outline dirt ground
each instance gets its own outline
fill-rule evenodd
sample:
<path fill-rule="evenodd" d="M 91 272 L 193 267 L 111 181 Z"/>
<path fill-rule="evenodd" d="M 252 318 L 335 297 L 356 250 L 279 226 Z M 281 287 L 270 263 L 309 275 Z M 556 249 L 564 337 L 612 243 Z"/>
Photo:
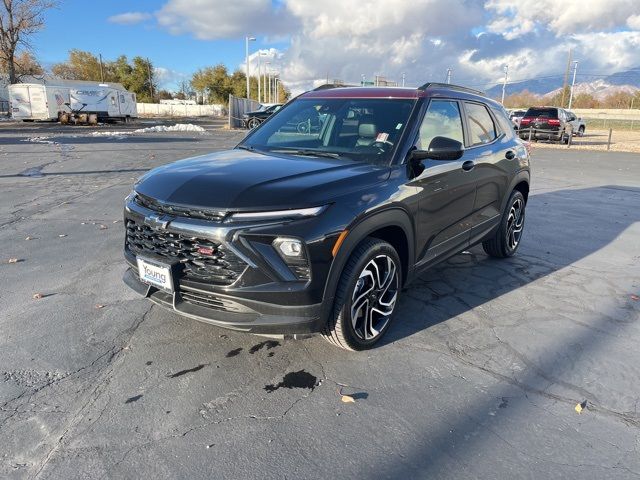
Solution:
<path fill-rule="evenodd" d="M 539 141 L 531 144 L 533 149 L 540 148 L 564 148 L 592 150 L 607 150 L 609 130 L 588 130 L 583 137 L 573 137 L 570 147 L 566 145 L 556 143 Z M 618 130 L 613 130 L 612 134 L 610 151 L 633 152 L 640 153 L 640 131 Z"/>

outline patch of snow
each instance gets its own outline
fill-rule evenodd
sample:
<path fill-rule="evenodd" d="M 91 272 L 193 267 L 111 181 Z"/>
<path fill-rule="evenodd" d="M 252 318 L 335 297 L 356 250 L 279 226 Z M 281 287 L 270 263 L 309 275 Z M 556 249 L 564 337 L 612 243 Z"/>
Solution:
<path fill-rule="evenodd" d="M 38 143 L 43 144 L 57 144 L 57 142 L 50 140 L 53 137 L 49 136 L 36 136 L 38 137 L 33 137 L 21 140 L 21 141 L 26 142 Z"/>
<path fill-rule="evenodd" d="M 164 132 L 205 132 L 204 128 L 200 126 L 192 124 L 176 124 L 172 126 L 159 125 L 135 130 L 134 133 L 141 133 Z"/>

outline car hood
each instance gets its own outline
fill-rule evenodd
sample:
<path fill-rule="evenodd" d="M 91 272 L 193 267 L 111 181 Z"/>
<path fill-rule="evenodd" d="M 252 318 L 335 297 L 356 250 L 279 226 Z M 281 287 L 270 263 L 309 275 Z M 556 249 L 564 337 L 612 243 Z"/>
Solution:
<path fill-rule="evenodd" d="M 151 170 L 140 179 L 135 187 L 136 192 L 169 204 L 224 210 L 263 210 L 296 208 L 322 205 L 339 196 L 383 181 L 389 177 L 390 167 L 376 167 L 369 164 L 322 158 L 269 155 L 238 149 L 234 149 L 179 161 Z"/>
<path fill-rule="evenodd" d="M 258 111 L 254 111 L 246 112 L 243 114 L 246 116 L 256 116 L 254 115 L 269 113 L 261 110 Z"/>

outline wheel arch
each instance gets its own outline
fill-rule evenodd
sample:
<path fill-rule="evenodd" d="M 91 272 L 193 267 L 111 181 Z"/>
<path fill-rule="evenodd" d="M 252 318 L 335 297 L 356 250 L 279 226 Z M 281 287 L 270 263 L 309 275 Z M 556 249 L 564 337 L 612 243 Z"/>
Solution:
<path fill-rule="evenodd" d="M 383 240 L 391 244 L 397 251 L 402 263 L 402 280 L 404 285 L 411 278 L 415 256 L 414 235 L 414 227 L 409 215 L 403 208 L 397 207 L 372 214 L 363 219 L 358 220 L 347 228 L 348 232 L 333 261 L 326 281 L 324 293 L 324 309 L 327 314 L 333 311 L 333 301 L 342 272 L 351 254 L 365 238 L 371 237 Z"/>
<path fill-rule="evenodd" d="M 521 170 L 512 179 L 501 203 L 501 207 L 500 212 L 504 212 L 506 205 L 511 194 L 515 190 L 520 191 L 523 195 L 525 199 L 525 204 L 528 203 L 528 199 L 530 188 L 530 174 L 528 170 Z"/>

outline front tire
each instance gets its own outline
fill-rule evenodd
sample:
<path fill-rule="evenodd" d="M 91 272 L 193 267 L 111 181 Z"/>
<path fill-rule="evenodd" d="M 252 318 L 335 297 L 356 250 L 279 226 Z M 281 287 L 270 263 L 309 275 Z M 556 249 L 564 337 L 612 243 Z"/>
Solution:
<path fill-rule="evenodd" d="M 507 203 L 507 206 L 499 227 L 492 238 L 483 242 L 483 248 L 488 255 L 497 258 L 505 258 L 513 256 L 516 252 L 521 242 L 525 218 L 525 211 L 526 203 L 523 195 L 519 190 L 514 190 L 511 194 Z"/>
<path fill-rule="evenodd" d="M 578 130 L 578 135 L 579 137 L 583 137 L 585 132 L 585 128 L 584 126 L 580 126 Z"/>
<path fill-rule="evenodd" d="M 253 129 L 257 127 L 260 123 L 260 121 L 256 118 L 251 118 L 248 122 L 247 124 L 249 129 Z"/>
<path fill-rule="evenodd" d="M 400 292 L 402 275 L 400 258 L 394 247 L 385 241 L 373 238 L 366 238 L 353 252 L 342 272 L 336 294 L 333 313 L 322 333 L 324 338 L 334 345 L 347 350 L 357 351 L 371 348 L 381 339 L 388 329 L 395 311 Z"/>

